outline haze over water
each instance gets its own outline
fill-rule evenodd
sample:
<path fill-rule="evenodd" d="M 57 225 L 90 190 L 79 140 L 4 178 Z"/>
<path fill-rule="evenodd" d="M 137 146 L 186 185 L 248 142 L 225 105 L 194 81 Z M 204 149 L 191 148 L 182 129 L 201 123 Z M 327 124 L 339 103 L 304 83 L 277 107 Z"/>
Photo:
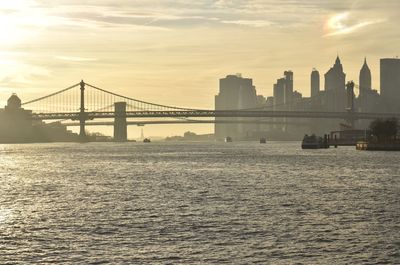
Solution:
<path fill-rule="evenodd" d="M 400 259 L 400 164 L 400 152 L 357 152 L 354 147 L 322 150 L 301 150 L 299 143 L 270 142 L 265 145 L 254 143 L 150 143 L 111 144 L 107 143 L 19 145 L 0 145 L 0 264 L 17 263 L 98 264 L 102 263 L 121 264 L 310 264 L 396 264 Z"/>

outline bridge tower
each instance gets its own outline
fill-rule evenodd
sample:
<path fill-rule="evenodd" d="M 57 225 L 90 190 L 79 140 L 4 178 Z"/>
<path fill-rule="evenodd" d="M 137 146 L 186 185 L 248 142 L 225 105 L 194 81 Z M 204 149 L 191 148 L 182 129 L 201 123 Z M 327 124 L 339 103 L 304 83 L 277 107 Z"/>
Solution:
<path fill-rule="evenodd" d="M 124 142 L 127 141 L 127 128 L 126 113 L 126 109 L 127 103 L 125 102 L 115 102 L 114 105 L 115 118 L 114 119 L 114 141 L 120 142 Z"/>
<path fill-rule="evenodd" d="M 85 107 L 85 84 L 83 80 L 81 80 L 80 85 L 80 101 L 81 99 L 80 106 L 79 120 L 80 122 L 80 134 L 79 134 L 81 141 L 85 141 L 86 140 L 86 136 L 85 125 L 87 117 L 86 118 Z"/>

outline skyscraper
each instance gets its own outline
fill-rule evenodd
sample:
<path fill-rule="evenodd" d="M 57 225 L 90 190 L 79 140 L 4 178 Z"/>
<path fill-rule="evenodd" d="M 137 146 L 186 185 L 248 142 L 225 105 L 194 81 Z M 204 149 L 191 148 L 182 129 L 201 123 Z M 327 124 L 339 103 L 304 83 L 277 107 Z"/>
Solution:
<path fill-rule="evenodd" d="M 257 103 L 257 97 L 255 88 L 252 79 L 248 78 L 244 78 L 239 74 L 235 75 L 229 75 L 224 78 L 220 79 L 219 86 L 219 94 L 215 96 L 215 110 L 224 110 L 247 109 L 256 107 Z M 241 138 L 246 132 L 246 126 L 239 124 L 221 124 L 215 123 L 215 137 L 220 140 L 228 136 L 235 138 L 233 139 Z M 228 120 L 228 118 L 218 118 L 217 116 L 216 120 Z M 253 126 L 249 125 L 247 129 L 251 130 Z M 233 120 L 238 118 L 229 118 Z"/>
<path fill-rule="evenodd" d="M 380 60 L 380 88 L 382 99 L 384 103 L 387 107 L 386 111 L 393 112 L 400 111 L 400 59 L 396 58 L 385 58 Z"/>
<path fill-rule="evenodd" d="M 274 110 L 281 110 L 283 109 L 284 101 L 285 80 L 285 78 L 281 78 L 279 79 L 278 79 L 276 84 L 274 84 L 273 89 L 273 97 L 274 101 L 273 106 L 274 106 Z"/>
<path fill-rule="evenodd" d="M 291 109 L 292 100 L 293 96 L 293 72 L 291 71 L 285 71 L 284 74 L 285 78 L 284 97 L 284 102 L 286 106 L 286 109 Z"/>
<path fill-rule="evenodd" d="M 360 71 L 359 78 L 359 82 L 360 96 L 364 95 L 366 93 L 372 89 L 371 82 L 371 72 L 367 64 L 366 58 L 365 57 L 364 63 Z"/>
<path fill-rule="evenodd" d="M 276 84 L 274 84 L 274 91 L 273 89 L 274 97 L 274 106 L 279 107 L 278 109 L 282 110 L 285 109 L 289 110 L 292 103 L 293 95 L 293 72 L 291 71 L 285 71 L 284 73 L 284 77 L 279 79 L 278 79 Z"/>
<path fill-rule="evenodd" d="M 339 55 L 337 57 L 335 63 L 328 71 L 325 75 L 325 85 L 326 97 L 330 99 L 327 103 L 327 110 L 330 111 L 339 111 L 337 112 L 345 111 L 346 105 L 347 99 L 346 101 L 345 81 L 346 75 L 343 71 L 343 67 L 340 61 Z"/>
<path fill-rule="evenodd" d="M 274 110 L 278 111 L 281 110 L 291 110 L 293 106 L 293 72 L 291 71 L 285 71 L 284 73 L 284 77 L 279 79 L 278 79 L 276 85 L 275 83 L 273 88 L 274 97 Z M 285 123 L 287 119 L 285 118 L 274 118 L 274 121 L 279 122 Z M 279 128 L 285 131 L 287 128 L 286 124 L 282 126 L 274 126 L 274 128 Z"/>
<path fill-rule="evenodd" d="M 371 83 L 371 72 L 367 64 L 366 58 L 365 57 L 364 62 L 364 63 L 360 71 L 359 76 L 359 96 L 357 102 L 357 108 L 361 111 L 365 112 L 372 111 L 372 109 L 374 102 L 373 102 L 375 97 L 374 96 L 372 92 Z"/>
<path fill-rule="evenodd" d="M 317 97 L 320 91 L 320 75 L 318 71 L 314 68 L 311 74 L 311 97 Z"/>

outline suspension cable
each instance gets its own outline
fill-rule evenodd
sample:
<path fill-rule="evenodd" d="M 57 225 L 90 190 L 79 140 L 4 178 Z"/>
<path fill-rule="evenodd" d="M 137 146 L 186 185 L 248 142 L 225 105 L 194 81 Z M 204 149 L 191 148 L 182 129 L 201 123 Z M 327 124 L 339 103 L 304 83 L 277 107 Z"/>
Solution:
<path fill-rule="evenodd" d="M 201 110 L 199 109 L 195 109 L 178 107 L 165 105 L 158 104 L 144 101 L 135 99 L 125 96 L 112 92 L 108 91 L 92 85 L 86 83 L 88 86 L 103 92 L 106 93 L 110 94 L 114 96 L 122 98 L 140 103 L 145 104 L 151 105 L 152 106 L 166 108 L 180 110 L 187 110 L 192 111 Z"/>
<path fill-rule="evenodd" d="M 74 85 L 61 90 L 53 93 L 46 96 L 41 97 L 33 100 L 31 100 L 27 102 L 22 103 L 21 105 L 25 105 L 33 103 L 38 101 L 43 100 L 48 98 L 59 94 L 69 90 L 73 88 L 78 86 L 80 84 L 78 83 Z"/>

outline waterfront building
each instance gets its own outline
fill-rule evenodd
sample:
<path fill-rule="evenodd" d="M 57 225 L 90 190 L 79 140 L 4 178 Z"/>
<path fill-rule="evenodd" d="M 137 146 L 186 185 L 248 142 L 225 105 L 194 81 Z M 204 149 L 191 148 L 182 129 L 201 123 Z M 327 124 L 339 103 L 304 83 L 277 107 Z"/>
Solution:
<path fill-rule="evenodd" d="M 229 75 L 219 80 L 219 94 L 215 96 L 215 110 L 228 110 L 249 109 L 257 107 L 257 96 L 255 87 L 251 78 L 244 78 L 239 74 L 234 75 Z M 215 133 L 216 139 L 221 140 L 228 136 L 232 137 L 235 140 L 245 137 L 250 131 L 254 130 L 255 125 L 247 124 L 219 124 L 218 121 L 215 125 Z M 216 117 L 216 120 L 236 120 L 241 118 L 223 118 Z"/>
<path fill-rule="evenodd" d="M 8 99 L 7 104 L 4 109 L 0 109 L 0 143 L 20 143 L 41 142 L 64 141 L 78 141 L 78 135 L 68 130 L 66 126 L 59 123 L 53 123 L 47 124 L 39 120 L 35 121 L 32 120 L 32 111 L 23 109 L 21 104 L 21 100 L 16 94 L 12 94 L 12 96 Z"/>
<path fill-rule="evenodd" d="M 4 109 L 0 109 L 0 142 L 6 143 L 13 142 L 29 142 L 31 137 L 32 131 L 32 126 L 31 111 L 25 110 L 21 107 L 21 100 L 16 94 L 12 94 L 12 96 L 8 99 L 7 104 Z"/>
<path fill-rule="evenodd" d="M 294 102 L 294 85 L 293 72 L 289 70 L 284 72 L 284 77 L 278 79 L 276 83 L 273 87 L 273 93 L 274 103 L 273 110 L 277 111 L 281 111 L 283 110 L 288 111 L 292 110 Z M 273 118 L 274 122 L 278 124 L 273 125 L 273 128 L 279 131 L 286 131 L 287 129 L 286 118 Z"/>
<path fill-rule="evenodd" d="M 400 103 L 399 105 L 400 99 L 400 59 L 396 58 L 385 58 L 380 60 L 380 90 L 381 96 L 383 101 L 386 106 L 386 111 L 391 112 L 395 112 L 400 111 Z"/>

